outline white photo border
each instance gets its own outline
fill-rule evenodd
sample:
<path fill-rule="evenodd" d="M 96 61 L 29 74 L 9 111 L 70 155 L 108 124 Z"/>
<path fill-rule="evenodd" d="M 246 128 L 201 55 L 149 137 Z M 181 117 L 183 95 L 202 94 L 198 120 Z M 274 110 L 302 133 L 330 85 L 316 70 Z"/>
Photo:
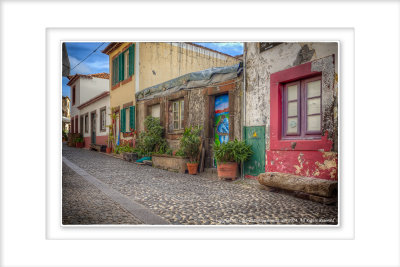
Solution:
<path fill-rule="evenodd" d="M 114 225 L 66 226 L 61 226 L 61 141 L 58 132 L 61 121 L 60 112 L 47 112 L 50 116 L 47 124 L 49 148 L 47 159 L 48 172 L 47 179 L 48 192 L 47 203 L 47 238 L 52 239 L 352 239 L 354 235 L 354 190 L 345 190 L 349 195 L 344 195 L 340 192 L 342 187 L 354 189 L 354 108 L 345 109 L 347 116 L 343 120 L 339 117 L 340 129 L 347 129 L 346 134 L 339 134 L 339 140 L 345 144 L 340 146 L 340 150 L 345 147 L 344 153 L 340 153 L 339 160 L 339 170 L 346 169 L 346 173 L 339 172 L 339 209 L 338 216 L 340 225 L 265 225 L 191 226 Z M 345 87 L 351 89 L 343 92 L 343 96 L 340 90 L 342 81 L 340 75 L 343 66 L 350 77 L 354 77 L 354 29 L 275 29 L 263 28 L 231 29 L 227 28 L 215 29 L 202 29 L 198 28 L 182 29 L 177 28 L 161 29 L 140 28 L 124 29 L 88 29 L 48 28 L 47 33 L 47 41 L 46 50 L 48 87 L 47 85 L 48 110 L 61 110 L 60 100 L 61 94 L 61 45 L 63 41 L 100 41 L 200 41 L 204 40 L 227 41 L 271 41 L 304 42 L 308 41 L 319 42 L 339 42 L 339 100 L 346 99 L 350 102 L 354 102 L 354 81 L 349 79 Z M 345 214 L 341 216 L 343 203 L 346 203 Z M 342 60 L 341 54 L 342 50 L 349 56 Z M 116 232 L 115 228 L 124 228 L 123 232 Z M 268 36 L 268 39 L 262 38 L 257 39 L 257 36 Z M 60 91 L 52 90 L 59 85 Z M 339 104 L 339 114 L 343 111 Z M 348 123 L 344 128 L 340 123 Z M 135 35 L 135 39 L 130 38 Z"/>
<path fill-rule="evenodd" d="M 400 95 L 399 91 L 400 3 L 396 1 L 285 1 L 211 1 L 199 2 L 171 1 L 20 1 L 2 0 L 0 4 L 1 93 L 0 97 L 1 135 L 1 191 L 0 266 L 174 266 L 196 265 L 255 266 L 263 265 L 280 266 L 399 266 L 400 237 L 399 148 Z M 57 99 L 52 95 L 46 95 L 46 87 L 51 85 L 45 78 L 47 29 L 72 28 L 79 30 L 83 27 L 117 29 L 121 27 L 201 27 L 209 29 L 217 27 L 233 27 L 225 32 L 234 32 L 238 29 L 267 28 L 283 33 L 289 28 L 302 30 L 318 27 L 322 29 L 354 29 L 355 67 L 353 75 L 349 74 L 343 60 L 352 56 L 342 49 L 340 54 L 343 68 L 340 74 L 342 92 L 349 87 L 354 88 L 352 102 L 343 97 L 341 105 L 346 111 L 340 118 L 348 118 L 347 110 L 355 110 L 355 131 L 357 139 L 350 142 L 355 148 L 356 156 L 352 165 L 356 171 L 353 186 L 340 188 L 343 204 L 347 203 L 346 196 L 355 191 L 354 211 L 351 215 L 355 225 L 346 240 L 293 240 L 293 233 L 285 240 L 239 240 L 253 238 L 237 230 L 235 240 L 105 240 L 95 234 L 97 228 L 84 229 L 85 234 L 97 240 L 57 240 L 46 224 L 46 210 L 51 208 L 45 197 L 51 193 L 46 191 L 46 176 L 56 166 L 46 166 L 46 156 L 53 150 L 46 134 L 46 121 L 54 121 L 46 104 L 49 99 Z M 127 228 L 113 228 L 113 239 L 117 235 L 123 236 Z M 58 82 L 51 94 L 60 94 L 60 78 L 51 77 Z M 349 206 L 341 206 L 341 219 L 345 219 Z M 18 72 L 26 61 L 29 71 Z M 273 228 L 278 234 L 291 228 Z M 339 228 L 324 228 L 325 234 Z M 342 137 L 347 137 L 347 129 L 341 129 Z M 382 136 L 382 129 L 390 133 L 389 137 Z M 193 230 L 201 238 L 204 234 L 199 230 Z M 15 118 L 26 118 L 23 125 Z M 108 40 L 119 39 L 117 33 Z M 340 169 L 341 174 L 348 173 L 348 169 Z M 347 149 L 341 139 L 343 152 Z M 257 229 L 261 236 L 265 229 Z M 160 239 L 156 232 L 153 239 Z M 307 231 L 312 228 L 300 228 Z M 73 239 L 78 236 L 68 235 Z"/>

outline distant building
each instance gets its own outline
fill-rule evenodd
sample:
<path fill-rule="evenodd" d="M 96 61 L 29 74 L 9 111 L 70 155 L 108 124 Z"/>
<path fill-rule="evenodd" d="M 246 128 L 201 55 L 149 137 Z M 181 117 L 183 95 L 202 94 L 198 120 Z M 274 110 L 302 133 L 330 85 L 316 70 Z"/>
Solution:
<path fill-rule="evenodd" d="M 139 116 L 144 116 L 136 113 L 136 101 L 135 94 L 144 89 L 180 76 L 189 73 L 215 67 L 229 66 L 238 63 L 239 60 L 231 56 L 191 43 L 149 42 L 132 43 L 112 42 L 101 52 L 109 55 L 109 60 L 111 77 L 110 82 L 110 105 L 117 118 L 114 123 L 114 127 L 117 133 L 116 144 L 132 141 L 131 131 L 137 129 L 136 120 Z M 155 106 L 153 116 L 160 116 L 160 112 L 159 107 Z"/>
<path fill-rule="evenodd" d="M 68 85 L 71 89 L 71 133 L 80 134 L 85 138 L 85 147 L 89 147 L 92 142 L 96 143 L 100 142 L 105 144 L 104 137 L 96 138 L 98 135 L 102 136 L 105 134 L 101 125 L 107 119 L 109 112 L 109 87 L 109 73 L 98 73 L 96 74 L 77 74 L 68 76 L 69 80 Z M 104 108 L 106 114 L 104 119 Z"/>
<path fill-rule="evenodd" d="M 83 103 L 77 107 L 79 111 L 81 117 L 83 121 L 82 126 L 82 130 L 81 132 L 84 139 L 84 147 L 89 148 L 91 144 L 103 145 L 107 145 L 107 141 L 109 129 L 107 126 L 111 123 L 109 113 L 110 115 L 110 104 L 109 91 L 105 91 Z"/>
<path fill-rule="evenodd" d="M 70 116 L 70 100 L 68 96 L 63 96 L 62 99 L 62 130 L 68 132 L 70 131 L 70 121 L 71 123 Z"/>

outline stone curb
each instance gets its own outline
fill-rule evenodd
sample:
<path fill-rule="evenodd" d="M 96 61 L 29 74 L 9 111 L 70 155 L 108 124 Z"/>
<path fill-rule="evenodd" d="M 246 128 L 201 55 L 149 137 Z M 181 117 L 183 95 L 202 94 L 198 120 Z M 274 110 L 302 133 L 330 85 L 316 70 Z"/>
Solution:
<path fill-rule="evenodd" d="M 164 225 L 171 224 L 160 216 L 153 213 L 147 208 L 120 193 L 88 173 L 67 159 L 68 158 L 63 157 L 62 159 L 64 163 L 79 175 L 83 177 L 85 180 L 94 185 L 100 190 L 114 201 L 120 205 L 134 216 L 145 224 L 156 225 Z"/>

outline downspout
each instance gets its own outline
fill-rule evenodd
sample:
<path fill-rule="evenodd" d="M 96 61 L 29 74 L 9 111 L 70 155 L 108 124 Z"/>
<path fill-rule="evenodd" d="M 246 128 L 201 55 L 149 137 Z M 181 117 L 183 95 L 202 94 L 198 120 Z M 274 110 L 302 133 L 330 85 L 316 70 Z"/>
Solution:
<path fill-rule="evenodd" d="M 246 52 L 247 54 L 246 46 L 246 42 L 244 42 L 243 61 L 243 109 L 242 107 L 243 112 L 242 127 L 241 132 L 242 140 L 243 142 L 245 138 L 244 133 L 244 128 L 246 124 Z M 241 177 L 244 181 L 244 162 L 242 162 L 241 165 Z"/>
<path fill-rule="evenodd" d="M 135 75 L 135 93 L 139 92 L 140 81 L 140 71 L 139 66 L 140 58 L 139 60 L 140 52 L 140 43 L 136 42 L 138 43 L 135 43 Z"/>

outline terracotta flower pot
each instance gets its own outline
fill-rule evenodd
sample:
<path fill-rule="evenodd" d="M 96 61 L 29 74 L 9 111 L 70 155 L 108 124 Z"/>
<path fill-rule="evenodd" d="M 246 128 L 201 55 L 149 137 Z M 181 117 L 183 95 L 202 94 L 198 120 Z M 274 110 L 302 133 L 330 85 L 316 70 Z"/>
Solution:
<path fill-rule="evenodd" d="M 106 149 L 106 153 L 110 154 L 112 150 L 112 148 L 111 147 L 107 147 Z"/>
<path fill-rule="evenodd" d="M 83 148 L 84 144 L 83 142 L 77 142 L 76 144 L 76 148 Z"/>
<path fill-rule="evenodd" d="M 227 162 L 225 163 L 218 163 L 217 166 L 217 171 L 219 179 L 233 179 L 233 180 L 237 178 L 238 170 L 238 166 L 237 162 Z"/>
<path fill-rule="evenodd" d="M 197 174 L 198 164 L 199 163 L 187 163 L 188 170 L 189 174 L 193 175 Z"/>

